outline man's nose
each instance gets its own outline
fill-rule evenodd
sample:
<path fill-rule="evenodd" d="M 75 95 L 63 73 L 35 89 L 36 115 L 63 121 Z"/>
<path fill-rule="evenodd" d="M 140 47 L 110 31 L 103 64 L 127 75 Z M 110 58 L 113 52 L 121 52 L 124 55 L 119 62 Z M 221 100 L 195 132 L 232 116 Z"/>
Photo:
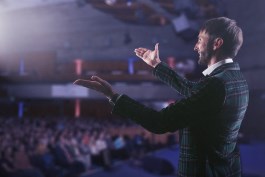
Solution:
<path fill-rule="evenodd" d="M 196 43 L 194 47 L 194 51 L 197 51 L 198 50 L 197 43 Z"/>

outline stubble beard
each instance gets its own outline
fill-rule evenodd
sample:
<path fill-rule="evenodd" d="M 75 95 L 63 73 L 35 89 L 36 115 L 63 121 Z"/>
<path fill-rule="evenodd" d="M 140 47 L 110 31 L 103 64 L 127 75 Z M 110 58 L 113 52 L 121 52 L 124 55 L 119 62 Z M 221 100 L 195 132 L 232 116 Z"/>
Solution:
<path fill-rule="evenodd" d="M 202 52 L 200 52 L 199 57 L 198 64 L 204 66 L 206 65 L 207 66 L 212 57 L 214 52 L 211 47 L 211 45 L 209 45 L 209 42 L 207 46 L 206 45 L 206 50 Z"/>
<path fill-rule="evenodd" d="M 207 65 L 210 59 L 210 57 L 207 51 L 203 52 L 202 52 L 199 57 L 198 64 L 203 66 Z"/>

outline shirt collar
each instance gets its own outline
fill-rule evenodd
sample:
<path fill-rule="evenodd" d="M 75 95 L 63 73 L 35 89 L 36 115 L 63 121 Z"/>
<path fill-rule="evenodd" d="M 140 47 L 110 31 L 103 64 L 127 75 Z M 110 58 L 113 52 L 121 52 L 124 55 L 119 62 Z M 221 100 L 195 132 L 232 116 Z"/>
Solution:
<path fill-rule="evenodd" d="M 226 59 L 225 59 L 218 62 L 210 66 L 202 72 L 204 76 L 209 75 L 218 67 L 224 64 L 228 63 L 232 63 L 234 61 L 230 58 Z"/>

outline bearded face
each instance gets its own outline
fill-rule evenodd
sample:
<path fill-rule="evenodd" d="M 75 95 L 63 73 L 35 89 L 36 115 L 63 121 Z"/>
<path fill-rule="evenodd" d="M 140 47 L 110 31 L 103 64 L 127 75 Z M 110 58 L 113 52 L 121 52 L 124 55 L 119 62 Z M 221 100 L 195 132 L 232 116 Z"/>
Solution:
<path fill-rule="evenodd" d="M 199 56 L 198 64 L 199 63 L 201 65 L 207 65 L 212 57 L 214 52 L 212 45 L 212 43 L 210 40 L 206 45 L 206 47 L 202 49 L 201 49 L 200 53 L 198 50 Z"/>
<path fill-rule="evenodd" d="M 198 40 L 194 48 L 198 53 L 199 54 L 199 58 L 198 63 L 201 65 L 207 65 L 211 59 L 213 55 L 214 52 L 213 47 L 213 40 L 210 40 L 210 38 L 208 34 L 206 32 L 202 31 L 202 33 L 201 31 L 198 37 Z"/>

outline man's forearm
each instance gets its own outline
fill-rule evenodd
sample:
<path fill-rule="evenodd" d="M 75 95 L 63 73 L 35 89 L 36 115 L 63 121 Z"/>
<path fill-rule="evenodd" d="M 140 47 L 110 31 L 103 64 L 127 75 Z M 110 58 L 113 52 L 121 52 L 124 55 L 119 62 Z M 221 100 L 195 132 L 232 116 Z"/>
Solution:
<path fill-rule="evenodd" d="M 190 96 L 191 92 L 191 90 L 196 84 L 196 82 L 192 82 L 184 78 L 179 75 L 166 64 L 167 63 L 161 62 L 155 67 L 153 71 L 153 75 L 160 80 L 165 83 L 172 88 L 173 88 L 182 95 L 186 97 Z"/>

